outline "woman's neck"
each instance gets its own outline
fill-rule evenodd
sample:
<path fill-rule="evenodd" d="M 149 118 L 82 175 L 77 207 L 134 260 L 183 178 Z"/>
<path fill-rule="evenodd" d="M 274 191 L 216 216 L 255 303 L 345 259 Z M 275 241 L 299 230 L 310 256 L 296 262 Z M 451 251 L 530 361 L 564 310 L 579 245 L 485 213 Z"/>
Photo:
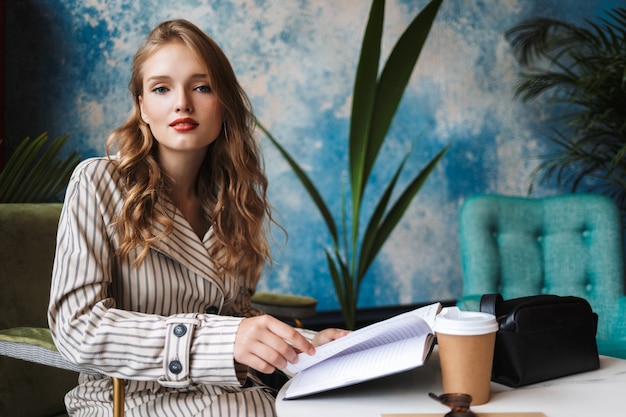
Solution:
<path fill-rule="evenodd" d="M 198 193 L 197 182 L 198 176 L 203 159 L 203 155 L 197 153 L 191 157 L 181 158 L 174 158 L 170 155 L 166 158 L 159 158 L 159 163 L 164 172 L 170 177 L 173 182 L 171 191 L 171 196 L 174 204 L 186 219 L 200 239 L 205 235 L 210 225 L 210 220 L 206 217 L 202 204 L 202 200 Z"/>

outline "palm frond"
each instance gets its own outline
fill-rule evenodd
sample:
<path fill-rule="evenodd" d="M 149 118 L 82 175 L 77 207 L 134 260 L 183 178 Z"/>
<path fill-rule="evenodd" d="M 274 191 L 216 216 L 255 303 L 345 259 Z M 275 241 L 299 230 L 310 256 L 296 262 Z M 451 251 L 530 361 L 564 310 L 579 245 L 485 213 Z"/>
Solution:
<path fill-rule="evenodd" d="M 542 160 L 531 176 L 532 182 L 554 178 L 561 187 L 575 191 L 584 183 L 589 191 L 601 190 L 617 198 L 626 220 L 626 190 L 624 186 L 626 143 L 626 118 L 623 113 L 626 106 L 626 8 L 616 8 L 608 11 L 597 23 L 585 19 L 583 26 L 552 19 L 538 18 L 525 21 L 507 30 L 506 35 L 522 68 L 515 95 L 523 100 L 536 99 L 541 96 L 546 97 L 548 106 L 559 106 L 552 120 L 558 127 L 546 138 L 559 150 L 555 153 L 542 156 Z"/>
<path fill-rule="evenodd" d="M 70 135 L 54 138 L 49 145 L 45 147 L 48 137 L 47 133 L 43 133 L 34 139 L 26 138 L 20 143 L 7 162 L 5 167 L 0 174 L 0 203 L 34 203 L 59 201 L 61 194 L 67 185 L 72 172 L 81 159 L 76 150 L 62 160 L 59 154 Z"/>

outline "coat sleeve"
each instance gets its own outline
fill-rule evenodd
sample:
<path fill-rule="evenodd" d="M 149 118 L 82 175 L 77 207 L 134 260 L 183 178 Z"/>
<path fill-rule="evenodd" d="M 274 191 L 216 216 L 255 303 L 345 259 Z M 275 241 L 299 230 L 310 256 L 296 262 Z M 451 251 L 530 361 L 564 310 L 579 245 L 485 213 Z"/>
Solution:
<path fill-rule="evenodd" d="M 258 278 L 246 277 L 240 276 L 238 280 L 239 283 L 238 287 L 238 291 L 234 301 L 223 313 L 226 314 L 241 317 L 252 317 L 261 315 L 266 313 L 253 307 L 251 301 L 252 296 L 255 292 L 258 281 Z"/>
<path fill-rule="evenodd" d="M 111 219 L 106 207 L 115 203 L 115 188 L 110 165 L 87 160 L 77 167 L 67 188 L 65 202 L 59 223 L 48 316 L 50 328 L 56 345 L 61 353 L 73 362 L 110 376 L 128 379 L 159 381 L 164 386 L 183 387 L 193 383 L 239 385 L 234 363 L 233 350 L 235 335 L 242 318 L 193 313 L 164 316 L 123 310 L 118 307 L 113 295 L 113 266 L 116 261 L 114 235 L 111 231 Z"/>

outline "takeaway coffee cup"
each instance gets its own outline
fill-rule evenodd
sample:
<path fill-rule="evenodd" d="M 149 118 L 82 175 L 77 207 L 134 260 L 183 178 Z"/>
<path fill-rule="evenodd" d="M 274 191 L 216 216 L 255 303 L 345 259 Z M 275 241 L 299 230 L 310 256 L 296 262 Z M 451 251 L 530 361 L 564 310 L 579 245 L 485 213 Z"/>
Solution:
<path fill-rule="evenodd" d="M 472 396 L 472 405 L 478 405 L 488 402 L 490 393 L 490 384 L 496 333 L 498 326 L 495 316 L 486 313 L 462 311 L 455 307 L 450 307 L 442 310 L 436 317 L 434 330 L 437 336 L 442 375 L 443 389 L 445 393 L 464 393 Z"/>

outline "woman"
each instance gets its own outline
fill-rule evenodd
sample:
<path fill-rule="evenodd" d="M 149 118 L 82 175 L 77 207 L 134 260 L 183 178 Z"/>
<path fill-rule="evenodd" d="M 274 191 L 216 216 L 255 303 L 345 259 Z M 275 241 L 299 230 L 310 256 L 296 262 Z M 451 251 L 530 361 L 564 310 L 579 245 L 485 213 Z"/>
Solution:
<path fill-rule="evenodd" d="M 162 23 L 152 31 L 135 56 L 130 84 L 134 105 L 128 120 L 112 133 L 107 144 L 107 157 L 84 160 L 76 169 L 69 184 L 59 226 L 48 321 L 57 347 L 71 361 L 126 380 L 126 416 L 274 416 L 273 399 L 269 388 L 248 375 L 249 368 L 268 374 L 296 360 L 298 351 L 314 354 L 314 346 L 344 335 L 342 330 L 331 329 L 318 333 L 311 343 L 293 328 L 252 308 L 250 301 L 265 262 L 271 260 L 264 227 L 273 219 L 266 195 L 267 184 L 253 132 L 254 121 L 248 99 L 238 83 L 227 58 L 213 40 L 188 21 L 179 20 Z M 111 378 L 80 374 L 79 385 L 65 397 L 70 416 L 111 416 Z"/>

